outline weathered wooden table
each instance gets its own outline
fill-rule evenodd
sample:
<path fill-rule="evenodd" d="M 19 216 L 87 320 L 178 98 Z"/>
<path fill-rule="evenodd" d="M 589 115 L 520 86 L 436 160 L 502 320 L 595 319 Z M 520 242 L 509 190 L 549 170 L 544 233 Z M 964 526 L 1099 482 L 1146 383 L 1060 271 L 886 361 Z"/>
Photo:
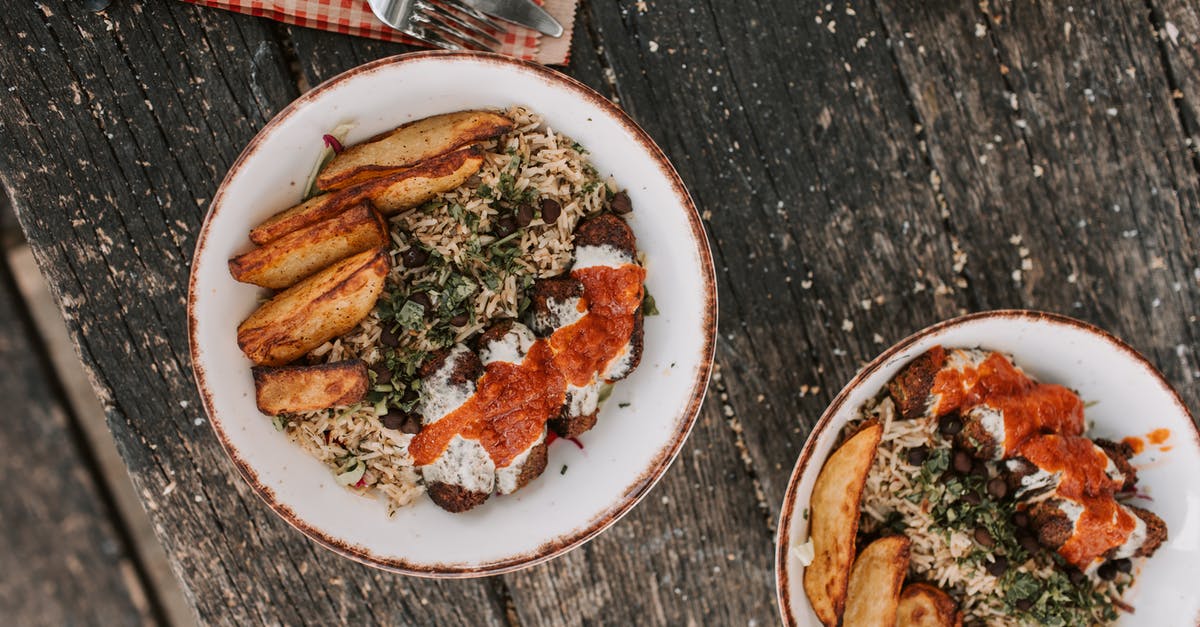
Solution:
<path fill-rule="evenodd" d="M 1108 3 L 895 1 L 816 3 L 775 0 L 673 2 L 584 0 L 568 73 L 616 100 L 661 143 L 691 188 L 710 231 L 721 289 L 717 368 L 702 416 L 678 460 L 644 504 L 592 543 L 546 565 L 492 579 L 435 582 L 382 573 L 334 556 L 289 528 L 255 497 L 224 456 L 200 409 L 190 370 L 184 317 L 186 280 L 198 227 L 224 171 L 255 132 L 299 93 L 345 69 L 406 48 L 328 34 L 174 2 L 117 0 L 102 14 L 62 0 L 28 1 L 8 5 L 0 30 L 0 121 L 4 143 L 0 178 L 74 335 L 129 471 L 200 620 L 220 623 L 621 624 L 767 624 L 774 621 L 773 538 L 782 492 L 805 435 L 832 396 L 859 366 L 890 343 L 932 322 L 966 311 L 1022 306 L 1066 313 L 1107 327 L 1150 356 L 1196 411 L 1200 404 L 1200 7 L 1185 0 L 1114 0 Z M 52 592 L 87 608 L 82 619 L 111 623 L 161 619 L 153 598 L 140 604 L 137 572 L 122 577 L 109 565 L 122 559 L 121 530 L 88 527 L 47 544 L 72 551 L 64 574 L 37 572 L 37 577 L 75 577 Z M 72 452 L 52 445 L 58 418 L 7 415 L 1 464 L 32 466 L 30 487 L 6 486 L 0 506 L 36 508 L 40 502 L 90 503 L 71 474 L 81 472 Z M 23 352 L 22 321 L 0 307 L 5 355 Z M 0 382 L 14 394 L 39 395 L 36 368 Z M 18 568 L 33 545 L 9 537 L 2 568 Z"/>

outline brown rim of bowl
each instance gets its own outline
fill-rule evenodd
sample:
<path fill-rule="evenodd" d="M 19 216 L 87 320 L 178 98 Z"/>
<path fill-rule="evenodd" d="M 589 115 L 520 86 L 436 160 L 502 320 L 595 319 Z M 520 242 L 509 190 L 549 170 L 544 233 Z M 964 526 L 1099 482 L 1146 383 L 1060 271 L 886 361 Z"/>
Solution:
<path fill-rule="evenodd" d="M 850 393 L 882 367 L 891 363 L 896 356 L 926 337 L 963 324 L 989 318 L 1016 319 L 1048 322 L 1076 328 L 1100 337 L 1145 366 L 1172 398 L 1182 413 L 1190 419 L 1193 437 L 1200 447 L 1200 428 L 1196 427 L 1195 420 L 1182 398 L 1155 366 L 1131 346 L 1111 333 L 1090 323 L 1057 313 L 1020 309 L 1007 309 L 972 313 L 936 323 L 908 336 L 887 349 L 856 374 L 832 401 L 807 437 L 788 482 L 777 528 L 775 561 L 777 602 L 783 624 L 790 626 L 796 625 L 788 593 L 787 552 L 785 548 L 790 545 L 790 526 L 796 503 L 799 481 L 811 462 L 816 439 L 829 427 L 833 417 L 845 403 Z"/>
<path fill-rule="evenodd" d="M 663 152 L 644 130 L 617 106 L 577 80 L 537 64 L 490 53 L 470 52 L 423 51 L 388 57 L 358 66 L 329 79 L 300 96 L 277 114 L 257 133 L 230 168 L 214 196 L 200 232 L 190 272 L 188 294 L 188 333 L 193 372 L 205 411 L 222 446 L 243 477 L 270 508 L 291 525 L 319 544 L 339 554 L 366 565 L 398 573 L 431 578 L 466 578 L 507 573 L 547 561 L 587 542 L 616 522 L 642 500 L 674 460 L 694 425 L 705 395 L 712 367 L 715 345 L 717 301 L 715 274 L 708 238 L 695 205 L 678 174 Z M 670 444 L 659 451 L 648 470 L 626 488 L 620 501 L 579 529 L 559 536 L 530 552 L 480 566 L 463 566 L 459 564 L 418 564 L 374 555 L 364 547 L 343 542 L 301 520 L 291 509 L 277 501 L 273 491 L 259 480 L 256 474 L 235 450 L 216 420 L 204 370 L 198 361 L 195 306 L 196 284 L 196 261 L 204 250 L 213 217 L 221 210 L 226 186 L 232 178 L 255 153 L 262 139 L 284 120 L 323 93 L 356 76 L 385 68 L 429 59 L 464 60 L 494 64 L 532 73 L 547 82 L 559 85 L 608 113 L 653 157 L 685 209 L 700 261 L 705 287 L 704 338 L 699 369 L 693 382 L 691 396 Z"/>

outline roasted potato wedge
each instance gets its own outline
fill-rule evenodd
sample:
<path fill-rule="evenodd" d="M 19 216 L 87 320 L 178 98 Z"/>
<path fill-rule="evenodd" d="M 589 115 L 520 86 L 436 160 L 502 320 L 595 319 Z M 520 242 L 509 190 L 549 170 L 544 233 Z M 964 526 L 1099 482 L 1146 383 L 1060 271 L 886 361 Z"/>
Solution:
<path fill-rule="evenodd" d="M 814 559 L 804 572 L 804 589 L 819 619 L 827 625 L 836 625 L 845 605 L 847 585 L 855 550 L 855 539 L 859 517 L 860 500 L 868 472 L 873 462 L 882 433 L 882 427 L 878 422 L 869 421 L 830 456 L 816 479 L 810 501 L 810 537 L 813 543 Z"/>
<path fill-rule="evenodd" d="M 962 616 L 955 601 L 943 590 L 927 583 L 913 583 L 904 587 L 901 593 L 897 610 L 896 627 L 962 627 Z"/>
<path fill-rule="evenodd" d="M 389 257 L 384 249 L 375 249 L 349 257 L 281 292 L 261 306 L 239 325 L 237 335 L 238 345 L 255 365 L 277 366 L 287 364 L 328 340 L 347 332 L 370 313 L 382 291 L 389 268 Z"/>
<path fill-rule="evenodd" d="M 250 240 L 256 244 L 265 245 L 297 230 L 329 219 L 364 201 L 369 201 L 383 214 L 392 215 L 417 206 L 429 200 L 438 194 L 460 186 L 480 169 L 484 160 L 483 151 L 477 144 L 465 148 L 433 157 L 414 166 L 366 182 L 356 186 L 317 196 L 271 217 L 250 232 Z"/>
<path fill-rule="evenodd" d="M 361 252 L 382 247 L 388 242 L 388 229 L 382 217 L 368 205 L 361 204 L 327 220 L 294 231 L 267 244 L 230 260 L 229 265 L 232 276 L 239 281 L 273 289 L 283 289 L 342 259 Z"/>
<path fill-rule="evenodd" d="M 350 147 L 334 157 L 318 175 L 317 186 L 323 190 L 341 189 L 412 166 L 432 157 L 443 154 L 464 146 L 498 136 L 514 128 L 512 121 L 501 115 L 486 111 L 463 111 L 426 118 L 413 122 L 359 144 Z"/>
<path fill-rule="evenodd" d="M 857 558 L 850 573 L 843 624 L 858 627 L 896 627 L 897 609 L 904 579 L 909 566 L 910 552 L 910 540 L 903 536 L 888 536 L 873 542 L 865 548 Z"/>
<path fill-rule="evenodd" d="M 372 180 L 344 191 L 371 201 L 378 210 L 385 215 L 392 215 L 417 206 L 431 199 L 438 194 L 458 187 L 479 171 L 484 161 L 484 151 L 477 144 L 435 157 L 399 172 Z"/>
<path fill-rule="evenodd" d="M 351 196 L 342 194 L 323 194 L 313 197 L 295 206 L 274 215 L 253 229 L 248 236 L 252 243 L 259 245 L 265 245 L 293 231 L 329 219 L 343 211 L 356 200 Z"/>
<path fill-rule="evenodd" d="M 257 367 L 252 369 L 256 395 L 256 403 L 260 411 L 268 415 L 312 411 L 356 403 L 364 397 L 369 385 L 369 377 L 365 362 L 356 359 L 338 362 L 311 366 Z"/>

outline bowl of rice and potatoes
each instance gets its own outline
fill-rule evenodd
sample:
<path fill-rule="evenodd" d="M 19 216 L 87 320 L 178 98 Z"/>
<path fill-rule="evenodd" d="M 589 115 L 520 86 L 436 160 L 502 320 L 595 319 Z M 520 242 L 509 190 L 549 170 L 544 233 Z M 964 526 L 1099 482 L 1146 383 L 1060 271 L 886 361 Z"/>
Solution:
<path fill-rule="evenodd" d="M 1200 599 L 1183 583 L 1200 580 L 1200 435 L 1184 402 L 1147 360 L 1109 333 L 1071 318 L 1041 312 L 1015 310 L 978 313 L 940 323 L 906 338 L 866 365 L 834 399 L 808 438 L 787 488 L 777 540 L 777 592 L 783 622 L 790 625 L 1194 625 L 1200 623 Z"/>
<path fill-rule="evenodd" d="M 689 433 L 707 386 L 715 334 L 715 279 L 706 237 L 691 199 L 659 148 L 616 106 L 577 82 L 539 66 L 489 54 L 426 52 L 385 59 L 355 68 L 311 90 L 277 115 L 244 150 L 215 196 L 197 246 L 189 292 L 189 329 L 194 370 L 206 411 L 224 448 L 248 482 L 276 513 L 323 546 L 372 566 L 423 576 L 468 577 L 511 571 L 552 558 L 589 540 L 632 508 L 666 470 Z"/>

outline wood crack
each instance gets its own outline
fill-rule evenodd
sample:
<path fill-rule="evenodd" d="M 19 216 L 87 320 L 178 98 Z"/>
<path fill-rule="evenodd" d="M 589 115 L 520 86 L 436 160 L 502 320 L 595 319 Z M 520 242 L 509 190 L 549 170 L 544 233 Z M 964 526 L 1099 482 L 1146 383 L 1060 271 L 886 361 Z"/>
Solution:
<path fill-rule="evenodd" d="M 608 98 L 616 104 L 621 101 L 617 76 L 613 65 L 603 44 L 595 43 L 592 51 L 602 71 L 603 77 L 603 83 L 607 86 Z M 593 21 L 591 10 L 591 0 L 582 0 L 576 12 L 577 18 L 576 27 L 583 26 L 592 42 L 599 42 L 603 41 Z"/>

